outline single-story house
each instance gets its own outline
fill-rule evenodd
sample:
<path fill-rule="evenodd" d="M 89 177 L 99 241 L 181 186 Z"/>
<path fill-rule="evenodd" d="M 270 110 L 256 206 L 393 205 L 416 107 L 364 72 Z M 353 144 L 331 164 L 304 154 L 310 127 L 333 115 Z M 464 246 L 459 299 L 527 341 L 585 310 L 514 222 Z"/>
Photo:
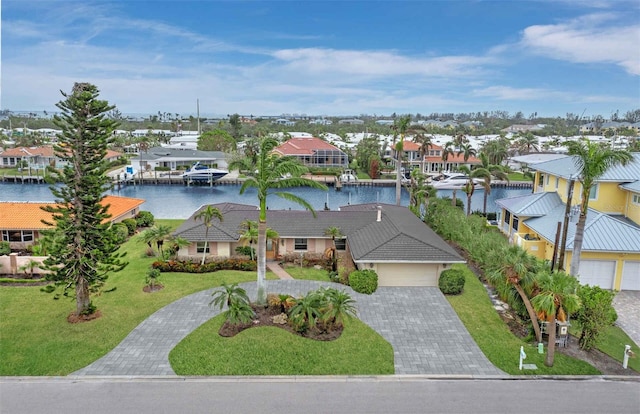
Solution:
<path fill-rule="evenodd" d="M 11 249 L 19 250 L 24 249 L 33 244 L 40 236 L 42 230 L 51 229 L 43 221 L 53 222 L 52 214 L 42 210 L 42 207 L 55 204 L 51 202 L 10 202 L 0 201 L 0 227 L 1 241 L 9 241 Z M 108 195 L 103 199 L 103 203 L 109 205 L 108 213 L 112 215 L 108 220 L 112 223 L 120 222 L 125 219 L 135 217 L 144 201 L 140 199 Z"/>
<path fill-rule="evenodd" d="M 288 210 L 268 210 L 267 215 L 267 226 L 278 233 L 278 239 L 267 241 L 267 259 L 272 260 L 287 254 L 324 253 L 332 246 L 332 239 L 324 233 L 328 227 L 339 227 L 344 237 L 336 242 L 337 249 L 351 256 L 358 269 L 372 269 L 377 272 L 380 286 L 437 286 L 440 273 L 454 263 L 465 263 L 464 259 L 440 237 L 405 207 L 385 204 L 362 204 L 341 207 L 339 211 L 317 211 L 315 219 L 310 211 Z M 178 257 L 200 258 L 205 251 L 212 256 L 227 257 L 235 254 L 236 247 L 244 245 L 240 239 L 242 223 L 248 220 L 257 222 L 259 212 L 256 206 L 230 203 L 212 204 L 223 213 L 223 222 L 214 219 L 205 238 L 206 228 L 201 220 L 196 220 L 195 216 L 207 206 L 202 207 L 183 222 L 174 234 L 192 242 L 179 250 Z"/>
<path fill-rule="evenodd" d="M 49 145 L 34 147 L 18 147 L 7 149 L 0 153 L 0 166 L 11 168 L 18 166 L 21 161 L 27 161 L 28 168 L 41 169 L 49 166 L 57 168 L 63 166 L 64 162 L 55 155 L 53 147 Z M 105 159 L 108 161 L 113 161 L 118 159 L 123 154 L 112 150 L 108 150 Z"/>
<path fill-rule="evenodd" d="M 197 162 L 207 165 L 222 169 L 226 169 L 228 165 L 225 153 L 218 151 L 202 151 L 188 147 L 180 148 L 154 147 L 144 151 L 139 152 L 137 156 L 131 159 L 131 164 L 136 171 L 152 171 L 157 167 L 169 168 L 172 172 L 180 167 L 190 167 Z"/>

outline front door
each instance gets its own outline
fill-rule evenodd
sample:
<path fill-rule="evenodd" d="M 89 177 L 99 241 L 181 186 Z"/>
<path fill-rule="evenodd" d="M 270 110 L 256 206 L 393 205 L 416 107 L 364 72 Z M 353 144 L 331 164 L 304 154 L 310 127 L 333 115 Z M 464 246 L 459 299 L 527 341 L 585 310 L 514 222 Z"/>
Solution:
<path fill-rule="evenodd" d="M 274 260 L 276 256 L 276 251 L 277 243 L 278 242 L 271 239 L 267 239 L 266 252 L 266 259 L 269 260 Z"/>

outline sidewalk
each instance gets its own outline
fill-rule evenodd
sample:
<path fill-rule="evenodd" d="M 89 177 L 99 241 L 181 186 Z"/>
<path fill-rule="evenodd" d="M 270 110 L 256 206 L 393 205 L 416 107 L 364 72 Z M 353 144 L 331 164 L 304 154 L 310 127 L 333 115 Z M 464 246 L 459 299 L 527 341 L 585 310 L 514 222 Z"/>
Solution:
<path fill-rule="evenodd" d="M 266 264 L 267 268 L 273 272 L 279 279 L 286 280 L 293 280 L 293 277 L 288 274 L 277 262 L 273 261 L 267 261 Z"/>

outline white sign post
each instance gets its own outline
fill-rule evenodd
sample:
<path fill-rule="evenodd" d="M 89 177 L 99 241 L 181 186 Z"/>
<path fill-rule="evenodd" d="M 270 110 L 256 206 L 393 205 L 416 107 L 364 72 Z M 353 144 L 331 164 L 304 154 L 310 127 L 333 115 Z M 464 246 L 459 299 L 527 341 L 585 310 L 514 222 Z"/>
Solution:
<path fill-rule="evenodd" d="M 521 345 L 520 352 L 519 365 L 519 369 L 522 370 L 523 368 L 523 360 L 526 359 L 526 354 L 524 351 L 523 345 L 522 347 Z"/>

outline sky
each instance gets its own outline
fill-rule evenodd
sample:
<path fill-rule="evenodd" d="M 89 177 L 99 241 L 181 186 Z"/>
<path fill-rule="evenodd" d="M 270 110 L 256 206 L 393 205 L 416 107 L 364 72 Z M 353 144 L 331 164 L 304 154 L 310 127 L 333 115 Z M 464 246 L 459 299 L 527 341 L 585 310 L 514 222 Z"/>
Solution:
<path fill-rule="evenodd" d="M 565 0 L 541 1 L 216 1 L 212 0 L 184 1 L 2 0 L 1 6 L 1 108 L 16 111 L 57 111 L 55 104 L 63 99 L 60 91 L 69 92 L 75 82 L 90 82 L 99 87 L 101 96 L 125 114 L 169 114 L 196 115 L 198 102 L 201 116 L 306 114 L 312 116 L 340 116 L 482 112 L 496 110 L 563 117 L 568 113 L 609 118 L 611 114 L 640 108 L 640 1 Z"/>

